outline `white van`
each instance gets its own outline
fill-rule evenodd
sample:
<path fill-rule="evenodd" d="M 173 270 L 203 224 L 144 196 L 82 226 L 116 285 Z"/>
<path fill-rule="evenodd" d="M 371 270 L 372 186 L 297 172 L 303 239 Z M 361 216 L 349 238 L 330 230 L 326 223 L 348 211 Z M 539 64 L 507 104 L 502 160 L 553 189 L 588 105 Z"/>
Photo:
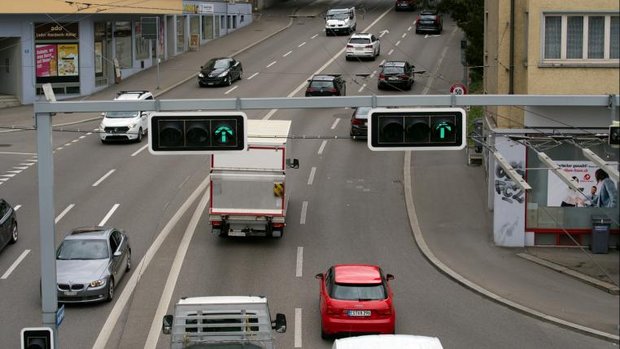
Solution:
<path fill-rule="evenodd" d="M 355 7 L 339 9 L 331 9 L 327 11 L 325 18 L 325 28 L 326 36 L 333 35 L 338 35 L 343 33 L 348 35 L 356 31 L 356 18 Z"/>
<path fill-rule="evenodd" d="M 393 335 L 368 335 L 336 339 L 331 349 L 443 349 L 443 348 L 438 338 L 434 337 L 412 335 L 397 334 Z"/>

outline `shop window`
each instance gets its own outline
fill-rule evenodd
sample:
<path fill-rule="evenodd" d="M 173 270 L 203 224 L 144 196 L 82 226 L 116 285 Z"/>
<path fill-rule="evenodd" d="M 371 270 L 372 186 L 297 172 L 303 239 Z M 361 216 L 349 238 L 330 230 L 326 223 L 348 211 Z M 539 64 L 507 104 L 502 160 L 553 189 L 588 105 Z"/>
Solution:
<path fill-rule="evenodd" d="M 133 64 L 132 45 L 132 36 L 131 21 L 117 21 L 114 25 L 115 51 L 118 62 L 120 68 L 131 68 Z"/>
<path fill-rule="evenodd" d="M 142 35 L 142 29 L 141 22 L 137 21 L 135 23 L 135 43 L 136 59 L 141 60 L 148 59 L 150 55 L 150 40 L 146 38 Z"/>
<path fill-rule="evenodd" d="M 214 38 L 213 33 L 213 17 L 209 15 L 204 15 L 206 16 L 202 16 L 202 39 L 205 40 L 209 40 Z"/>

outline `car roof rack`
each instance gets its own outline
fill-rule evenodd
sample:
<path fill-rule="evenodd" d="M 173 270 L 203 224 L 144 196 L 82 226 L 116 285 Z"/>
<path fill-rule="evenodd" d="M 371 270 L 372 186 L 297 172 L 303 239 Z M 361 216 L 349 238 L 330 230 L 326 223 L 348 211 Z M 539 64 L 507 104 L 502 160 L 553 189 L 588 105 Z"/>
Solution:
<path fill-rule="evenodd" d="M 117 94 L 119 96 L 123 94 L 142 94 L 150 92 L 147 90 L 121 90 L 123 91 L 118 91 Z"/>
<path fill-rule="evenodd" d="M 108 229 L 108 228 L 101 226 L 83 226 L 74 229 L 71 231 L 71 235 L 74 235 L 86 233 L 104 231 Z"/>

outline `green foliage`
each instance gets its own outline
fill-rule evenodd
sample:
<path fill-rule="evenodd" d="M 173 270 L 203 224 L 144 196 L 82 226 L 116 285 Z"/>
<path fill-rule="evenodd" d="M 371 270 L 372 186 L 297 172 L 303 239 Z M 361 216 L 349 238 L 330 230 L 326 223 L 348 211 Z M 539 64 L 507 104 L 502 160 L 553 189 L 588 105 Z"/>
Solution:
<path fill-rule="evenodd" d="M 439 3 L 438 9 L 442 12 L 450 14 L 452 18 L 463 31 L 468 42 L 466 50 L 466 55 L 467 65 L 471 67 L 479 67 L 483 65 L 484 37 L 484 0 L 444 0 Z M 471 75 L 482 75 L 482 69 L 471 69 L 470 72 Z M 472 80 L 476 80 L 474 76 L 472 76 Z"/>

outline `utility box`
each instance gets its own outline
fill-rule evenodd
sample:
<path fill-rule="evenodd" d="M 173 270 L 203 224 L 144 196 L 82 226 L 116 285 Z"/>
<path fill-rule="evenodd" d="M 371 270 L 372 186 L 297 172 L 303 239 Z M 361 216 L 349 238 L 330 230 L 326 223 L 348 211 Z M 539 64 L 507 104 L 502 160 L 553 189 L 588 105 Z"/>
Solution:
<path fill-rule="evenodd" d="M 591 252 L 594 254 L 607 254 L 609 247 L 609 236 L 611 223 L 611 219 L 605 216 L 595 215 L 590 216 L 592 220 L 591 245 Z"/>

